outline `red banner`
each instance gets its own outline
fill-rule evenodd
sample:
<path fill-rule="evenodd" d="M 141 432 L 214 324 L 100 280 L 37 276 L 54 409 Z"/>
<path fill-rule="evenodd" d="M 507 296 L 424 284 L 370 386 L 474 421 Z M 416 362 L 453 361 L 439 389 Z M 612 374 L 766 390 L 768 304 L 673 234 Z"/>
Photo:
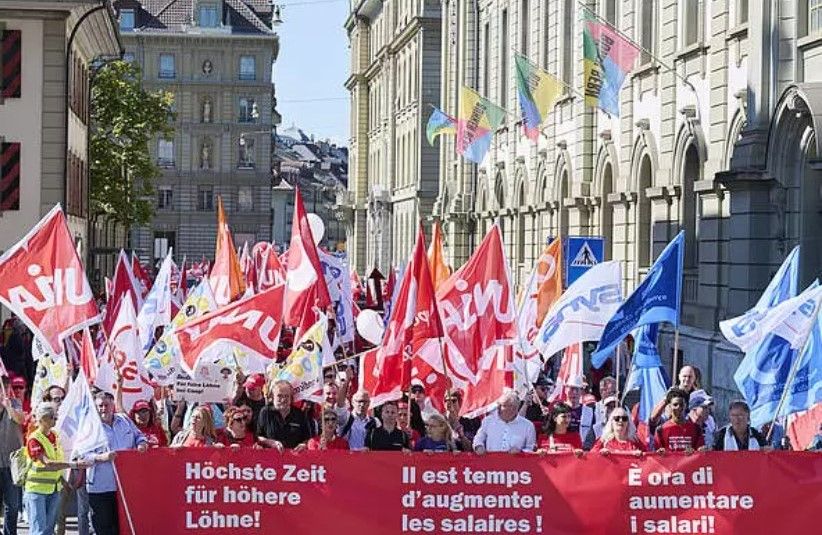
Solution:
<path fill-rule="evenodd" d="M 121 485 L 121 533 L 280 533 L 301 534 L 332 533 L 349 534 L 451 533 L 644 534 L 674 533 L 705 534 L 812 533 L 818 531 L 818 511 L 822 505 L 822 455 L 802 452 L 736 452 L 642 457 L 590 454 L 578 459 L 572 453 L 545 456 L 496 454 L 479 457 L 473 455 L 323 452 L 280 455 L 270 450 L 197 449 L 193 450 L 154 450 L 147 453 L 121 452 L 115 460 Z"/>

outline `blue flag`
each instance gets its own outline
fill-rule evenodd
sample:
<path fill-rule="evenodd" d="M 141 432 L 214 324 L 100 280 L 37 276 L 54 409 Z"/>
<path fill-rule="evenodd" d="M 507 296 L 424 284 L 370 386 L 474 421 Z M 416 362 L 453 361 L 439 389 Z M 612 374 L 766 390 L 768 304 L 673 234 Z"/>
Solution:
<path fill-rule="evenodd" d="M 656 404 L 666 396 L 669 382 L 662 366 L 661 358 L 658 352 L 656 344 L 658 329 L 658 324 L 654 323 L 643 326 L 634 332 L 635 344 L 631 370 L 625 385 L 625 393 L 635 389 L 640 389 L 640 398 L 638 416 L 640 424 L 646 426 Z"/>
<path fill-rule="evenodd" d="M 773 419 L 776 409 L 785 387 L 792 362 L 798 352 L 791 349 L 789 342 L 779 336 L 769 335 L 756 347 L 750 350 L 745 356 L 734 374 L 734 379 L 740 391 L 751 408 L 751 424 L 758 428 Z M 798 294 L 799 247 L 795 247 L 788 256 L 758 301 L 754 309 L 764 311 Z M 819 347 L 818 328 L 814 330 L 803 354 L 818 359 Z M 801 374 L 797 373 L 797 378 L 811 379 L 810 372 L 818 374 L 819 370 L 811 370 L 806 366 Z M 799 392 L 792 401 L 797 403 L 802 396 Z M 809 364 L 813 358 L 808 358 Z"/>
<path fill-rule="evenodd" d="M 592 356 L 592 365 L 596 368 L 601 367 L 622 339 L 636 328 L 653 323 L 668 322 L 678 327 L 682 284 L 682 271 L 684 247 L 684 232 L 680 232 L 663 250 L 643 281 L 623 303 L 605 327 L 596 352 Z"/>

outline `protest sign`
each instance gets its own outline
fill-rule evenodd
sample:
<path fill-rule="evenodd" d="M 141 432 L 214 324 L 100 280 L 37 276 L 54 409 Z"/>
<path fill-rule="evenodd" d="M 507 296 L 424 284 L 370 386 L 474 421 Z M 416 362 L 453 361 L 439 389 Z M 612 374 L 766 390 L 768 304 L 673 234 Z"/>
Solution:
<path fill-rule="evenodd" d="M 525 455 L 404 455 L 388 452 L 308 452 L 282 455 L 271 450 L 202 448 L 178 451 L 156 450 L 146 453 L 120 452 L 115 461 L 121 482 L 120 497 L 128 507 L 131 527 L 121 506 L 121 533 L 275 533 L 286 529 L 290 534 L 355 533 L 362 535 L 392 533 L 450 533 L 645 534 L 812 533 L 818 529 L 816 512 L 822 505 L 822 457 L 803 452 L 741 452 L 686 455 L 646 456 L 588 454 L 578 460 L 573 454 Z"/>
<path fill-rule="evenodd" d="M 194 377 L 190 377 L 181 371 L 175 380 L 173 396 L 175 400 L 203 403 L 222 403 L 228 398 L 234 398 L 235 370 L 231 368 L 217 365 L 201 363 L 195 372 Z"/>

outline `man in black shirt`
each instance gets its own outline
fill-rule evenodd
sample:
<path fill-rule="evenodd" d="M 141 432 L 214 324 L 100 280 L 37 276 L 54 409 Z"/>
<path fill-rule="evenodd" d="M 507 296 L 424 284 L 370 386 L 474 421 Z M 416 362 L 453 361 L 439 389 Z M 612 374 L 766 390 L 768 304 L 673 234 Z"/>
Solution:
<path fill-rule="evenodd" d="M 371 450 L 382 451 L 401 451 L 410 449 L 410 437 L 403 431 L 397 427 L 398 407 L 397 403 L 393 401 L 389 401 L 382 405 L 381 416 L 382 426 L 371 429 L 366 436 L 365 447 Z"/>
<path fill-rule="evenodd" d="M 305 449 L 307 441 L 313 434 L 312 427 L 306 414 L 292 406 L 293 398 L 293 387 L 286 381 L 278 381 L 271 386 L 271 402 L 261 409 L 257 424 L 257 430 L 258 442 L 264 447 L 276 449 L 281 452 L 285 449 L 292 449 L 296 452 Z"/>

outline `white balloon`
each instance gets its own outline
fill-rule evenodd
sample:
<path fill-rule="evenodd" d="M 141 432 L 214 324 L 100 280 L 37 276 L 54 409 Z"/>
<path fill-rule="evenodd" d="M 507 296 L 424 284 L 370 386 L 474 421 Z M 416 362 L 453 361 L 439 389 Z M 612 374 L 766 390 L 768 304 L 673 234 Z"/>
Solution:
<path fill-rule="evenodd" d="M 324 237 L 325 226 L 323 220 L 317 215 L 313 213 L 308 213 L 307 216 L 308 222 L 311 229 L 313 240 L 314 238 L 315 245 L 318 245 Z"/>
<path fill-rule="evenodd" d="M 373 345 L 377 345 L 381 344 L 385 328 L 381 317 L 378 312 L 370 309 L 365 309 L 360 312 L 356 320 L 357 331 L 362 337 Z"/>

